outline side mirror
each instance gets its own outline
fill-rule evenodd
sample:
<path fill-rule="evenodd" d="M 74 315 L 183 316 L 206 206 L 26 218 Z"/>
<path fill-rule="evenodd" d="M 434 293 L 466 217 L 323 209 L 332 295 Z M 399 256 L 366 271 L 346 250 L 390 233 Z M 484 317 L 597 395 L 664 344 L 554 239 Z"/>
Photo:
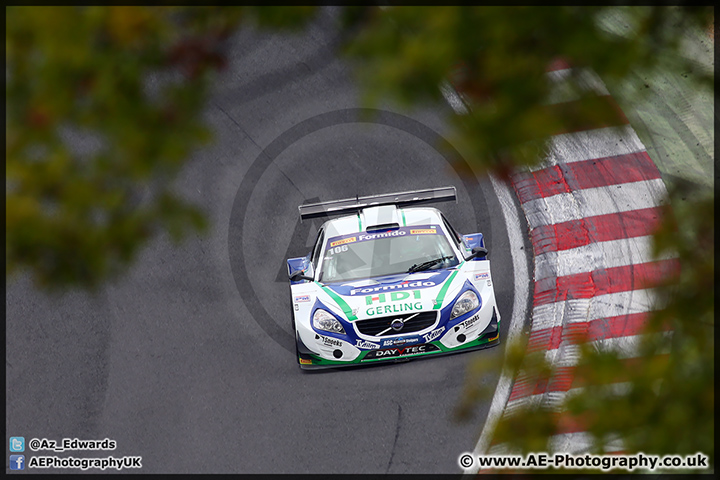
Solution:
<path fill-rule="evenodd" d="M 300 281 L 301 280 L 305 280 L 314 281 L 314 278 L 304 275 L 305 271 L 303 270 L 298 270 L 289 275 L 289 279 L 294 282 Z"/>
<path fill-rule="evenodd" d="M 308 269 L 312 268 L 310 261 L 310 257 L 309 253 L 306 257 L 302 257 L 292 258 L 287 260 L 288 272 L 288 276 L 291 282 L 299 282 L 303 280 L 313 280 L 313 278 L 309 277 L 305 274 Z"/>
<path fill-rule="evenodd" d="M 466 252 L 470 252 L 469 257 L 465 260 L 484 260 L 488 252 L 485 246 L 484 238 L 482 233 L 473 233 L 475 234 L 463 235 L 462 242 L 465 248 Z"/>

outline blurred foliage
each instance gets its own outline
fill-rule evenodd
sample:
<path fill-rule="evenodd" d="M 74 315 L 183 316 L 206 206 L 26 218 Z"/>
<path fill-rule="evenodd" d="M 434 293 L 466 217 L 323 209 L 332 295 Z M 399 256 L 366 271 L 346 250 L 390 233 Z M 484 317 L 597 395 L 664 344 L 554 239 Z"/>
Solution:
<path fill-rule="evenodd" d="M 314 7 L 116 7 L 7 7 L 6 12 L 6 274 L 28 269 L 39 285 L 95 287 L 122 271 L 149 239 L 163 231 L 180 240 L 189 229 L 202 230 L 206 224 L 203 214 L 173 191 L 172 180 L 190 154 L 211 138 L 200 117 L 213 75 L 225 65 L 226 38 L 247 22 L 268 28 L 299 28 L 316 13 Z M 438 86 L 449 79 L 474 108 L 452 118 L 456 144 L 478 171 L 492 171 L 506 178 L 516 167 L 539 162 L 548 135 L 623 121 L 619 109 L 584 92 L 581 75 L 570 76 L 561 93 L 545 74 L 548 66 L 559 58 L 576 67 L 590 67 L 608 86 L 628 79 L 628 74 L 664 69 L 693 72 L 698 86 L 712 88 L 713 78 L 697 71 L 678 51 L 682 32 L 694 28 L 709 29 L 713 24 L 713 7 L 529 6 L 374 7 L 352 6 L 341 8 L 344 49 L 356 66 L 368 106 L 392 97 L 409 106 L 442 99 Z M 656 253 L 676 251 L 682 268 L 678 281 L 657 286 L 665 307 L 652 315 L 640 354 L 630 367 L 613 353 L 583 346 L 575 378 L 586 387 L 562 406 L 595 437 L 598 452 L 609 439 L 621 438 L 628 453 L 714 453 L 714 196 L 692 196 L 682 184 L 671 189 L 671 205 L 655 238 Z M 544 382 L 558 373 L 522 343 L 507 346 L 507 358 L 494 361 L 484 357 L 470 368 L 466 392 L 456 414 L 469 417 L 478 399 L 492 394 L 493 377 L 499 370 Z M 562 427 L 558 414 L 540 405 L 516 412 L 500 420 L 494 438 L 521 451 L 545 451 L 547 438 Z M 621 11 L 631 28 L 622 28 L 607 19 Z M 575 101 L 549 104 L 548 98 L 565 95 Z M 625 390 L 606 388 L 621 377 Z"/>
<path fill-rule="evenodd" d="M 49 288 L 72 286 L 94 288 L 121 272 L 148 240 L 163 230 L 179 241 L 190 230 L 205 231 L 207 221 L 201 211 L 173 191 L 172 180 L 194 149 L 207 143 L 212 137 L 200 118 L 213 74 L 225 66 L 224 41 L 246 20 L 262 27 L 285 28 L 298 27 L 314 14 L 315 7 L 163 7 L 153 6 L 27 7 L 11 6 L 6 8 L 6 274 L 28 269 L 38 285 Z"/>
<path fill-rule="evenodd" d="M 624 452 L 631 453 L 691 455 L 700 452 L 707 455 L 714 467 L 714 300 L 716 288 L 714 274 L 714 195 L 706 194 L 692 202 L 686 200 L 694 193 L 694 185 L 681 183 L 670 188 L 673 207 L 665 206 L 664 220 L 654 236 L 654 253 L 657 257 L 673 251 L 678 256 L 679 273 L 667 275 L 660 283 L 646 286 L 655 288 L 660 307 L 651 313 L 638 346 L 637 356 L 628 359 L 611 350 L 599 348 L 580 334 L 570 341 L 580 345 L 580 357 L 574 373 L 573 388 L 583 388 L 568 397 L 554 410 L 544 403 L 528 404 L 500 418 L 492 437 L 493 443 L 507 445 L 510 450 L 523 453 L 548 451 L 547 438 L 561 433 L 569 421 L 590 434 L 593 442 L 591 453 L 608 453 L 610 443 L 620 441 Z M 507 346 L 506 358 L 480 358 L 469 368 L 465 391 L 455 413 L 458 420 L 471 418 L 478 401 L 489 398 L 494 394 L 491 378 L 498 370 L 513 378 L 521 377 L 533 385 L 550 382 L 562 372 L 548 363 L 539 352 L 527 352 L 527 337 Z M 664 473 L 681 473 L 681 470 L 669 470 Z M 707 471 L 687 470 L 697 474 Z"/>
<path fill-rule="evenodd" d="M 561 85 L 547 81 L 546 68 L 560 59 L 573 66 L 591 68 L 609 86 L 656 71 L 692 72 L 698 88 L 712 88 L 714 77 L 697 70 L 680 52 L 682 33 L 689 29 L 709 30 L 713 23 L 712 7 L 456 7 L 348 8 L 344 13 L 345 24 L 358 32 L 357 37 L 346 44 L 346 51 L 355 62 L 368 105 L 392 98 L 408 106 L 442 100 L 439 85 L 449 79 L 472 108 L 466 113 L 452 116 L 455 143 L 479 172 L 493 172 L 506 179 L 515 168 L 540 162 L 549 135 L 627 122 L 617 105 L 584 90 L 582 75 L 572 75 Z M 582 344 L 580 361 L 575 371 L 575 382 L 586 387 L 559 408 L 567 413 L 562 416 L 542 403 L 515 411 L 500 421 L 492 439 L 523 452 L 547 451 L 547 438 L 561 431 L 568 418 L 593 435 L 597 452 L 619 438 L 627 452 L 691 454 L 702 452 L 714 458 L 714 277 L 713 194 L 702 196 L 687 186 L 673 187 L 660 229 L 654 238 L 656 253 L 678 252 L 681 274 L 656 287 L 663 308 L 652 312 L 638 357 L 629 363 L 615 352 L 591 348 L 591 344 Z M 457 411 L 458 419 L 470 416 L 478 400 L 492 395 L 492 377 L 503 368 L 513 378 L 520 374 L 531 383 L 548 383 L 559 374 L 537 352 L 528 354 L 523 342 L 509 346 L 506 360 L 483 358 L 469 368 L 467 387 Z M 621 12 L 630 28 L 625 28 L 607 19 Z M 643 84 L 637 83 L 637 99 L 643 98 Z M 548 102 L 549 98 L 568 98 L 560 102 Z"/>
<path fill-rule="evenodd" d="M 694 71 L 692 63 L 678 55 L 667 55 L 679 49 L 680 32 L 690 28 L 706 28 L 712 21 L 712 7 L 684 7 L 679 10 L 666 7 L 568 6 L 545 7 L 529 6 L 452 6 L 448 7 L 391 7 L 387 8 L 353 7 L 343 15 L 346 23 L 360 33 L 346 45 L 346 51 L 355 61 L 367 104 L 372 105 L 390 96 L 407 105 L 442 99 L 439 84 L 449 79 L 473 106 L 472 111 L 454 118 L 454 142 L 471 159 L 479 171 L 491 170 L 505 178 L 512 166 L 535 164 L 542 158 L 538 154 L 548 136 L 563 131 L 572 131 L 589 122 L 611 125 L 621 121 L 618 110 L 598 107 L 596 99 L 584 92 L 580 77 L 572 77 L 568 84 L 580 101 L 555 105 L 546 105 L 555 87 L 545 76 L 547 67 L 560 58 L 577 67 L 589 66 L 609 85 L 628 78 L 628 72 L 649 72 L 656 68 Z M 608 12 L 622 11 L 634 30 L 616 32 L 604 20 Z M 698 82 L 711 86 L 713 78 L 696 74 Z M 638 84 L 638 96 L 643 91 Z"/>

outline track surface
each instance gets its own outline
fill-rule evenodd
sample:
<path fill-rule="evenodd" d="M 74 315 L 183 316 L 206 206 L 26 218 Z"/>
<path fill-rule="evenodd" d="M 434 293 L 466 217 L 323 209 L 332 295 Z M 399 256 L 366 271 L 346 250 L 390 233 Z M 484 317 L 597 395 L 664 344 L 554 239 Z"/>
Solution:
<path fill-rule="evenodd" d="M 459 203 L 438 205 L 461 233 L 483 232 L 488 240 L 499 308 L 504 320 L 510 319 L 514 284 L 506 232 L 498 202 L 488 181 L 462 181 L 447 161 L 448 151 L 433 148 L 437 135 L 444 133 L 450 108 L 441 104 L 407 114 L 391 107 L 369 120 L 358 117 L 359 95 L 348 66 L 333 53 L 334 19 L 325 12 L 306 31 L 297 35 L 281 35 L 245 30 L 233 39 L 228 70 L 219 78 L 205 115 L 216 136 L 213 145 L 197 153 L 178 183 L 178 190 L 205 209 L 213 225 L 208 236 L 188 239 L 179 249 L 163 237 L 147 247 L 129 274 L 94 297 L 78 292 L 53 297 L 37 292 L 26 278 L 7 286 L 6 435 L 45 438 L 111 438 L 119 442 L 113 456 L 142 455 L 144 473 L 404 473 L 460 473 L 456 457 L 475 444 L 489 405 L 479 405 L 475 421 L 457 425 L 450 419 L 462 389 L 467 364 L 479 355 L 502 355 L 504 347 L 395 365 L 307 374 L 300 371 L 290 349 L 289 287 L 282 274 L 286 257 L 306 254 L 319 222 L 298 224 L 297 205 L 306 200 L 326 200 L 436 186 L 457 185 Z M 507 321 L 501 324 L 501 338 L 506 337 Z M 75 457 L 102 455 L 72 452 Z"/>

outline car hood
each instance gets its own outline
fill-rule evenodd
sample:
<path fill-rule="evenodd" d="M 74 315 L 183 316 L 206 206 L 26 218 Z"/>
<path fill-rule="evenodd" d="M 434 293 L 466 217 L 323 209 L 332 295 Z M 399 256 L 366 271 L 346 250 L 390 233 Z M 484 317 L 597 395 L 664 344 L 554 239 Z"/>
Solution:
<path fill-rule="evenodd" d="M 413 313 L 421 311 L 439 310 L 448 299 L 449 287 L 459 271 L 455 268 L 409 273 L 364 279 L 350 282 L 321 285 L 322 289 L 344 312 L 349 320 L 371 318 L 402 313 Z"/>

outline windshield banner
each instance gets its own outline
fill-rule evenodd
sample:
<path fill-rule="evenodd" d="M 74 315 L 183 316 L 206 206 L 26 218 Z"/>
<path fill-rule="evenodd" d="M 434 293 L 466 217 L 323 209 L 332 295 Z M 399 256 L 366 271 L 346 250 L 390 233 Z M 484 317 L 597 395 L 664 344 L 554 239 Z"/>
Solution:
<path fill-rule="evenodd" d="M 438 225 L 421 225 L 419 226 L 403 227 L 381 231 L 355 233 L 341 236 L 332 237 L 327 240 L 327 248 L 331 248 L 352 243 L 379 239 L 384 238 L 388 238 L 404 236 L 425 235 L 442 235 L 442 231 Z"/>

